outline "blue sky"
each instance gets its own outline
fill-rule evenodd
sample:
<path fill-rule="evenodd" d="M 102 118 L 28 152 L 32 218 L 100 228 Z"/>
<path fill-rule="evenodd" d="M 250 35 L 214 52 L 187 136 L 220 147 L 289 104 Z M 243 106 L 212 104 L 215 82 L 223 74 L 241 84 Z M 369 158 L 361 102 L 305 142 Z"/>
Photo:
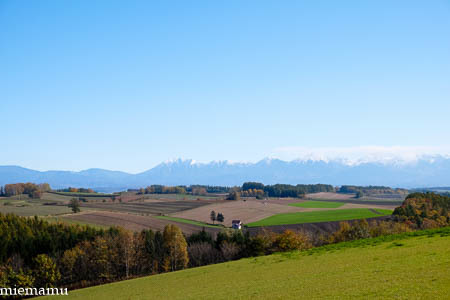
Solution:
<path fill-rule="evenodd" d="M 0 165 L 13 164 L 41 170 L 56 169 L 78 170 L 95 167 L 134 172 L 143 171 L 165 160 L 180 157 L 203 161 L 216 160 L 253 161 L 269 156 L 281 156 L 280 151 L 293 159 L 296 149 L 348 149 L 364 146 L 449 149 L 450 109 L 450 1 L 128 1 L 4 1 L 0 3 L 0 126 L 1 132 Z"/>

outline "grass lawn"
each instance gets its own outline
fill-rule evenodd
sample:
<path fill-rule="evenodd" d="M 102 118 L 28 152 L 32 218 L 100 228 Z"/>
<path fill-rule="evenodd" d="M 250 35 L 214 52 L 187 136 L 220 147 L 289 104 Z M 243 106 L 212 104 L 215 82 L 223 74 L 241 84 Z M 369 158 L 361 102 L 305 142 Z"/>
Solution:
<path fill-rule="evenodd" d="M 310 223 L 334 221 L 338 221 L 358 219 L 368 218 L 391 214 L 392 212 L 389 210 L 376 209 L 380 213 L 378 214 L 369 209 L 363 208 L 359 208 L 355 209 L 324 210 L 320 211 L 305 212 L 289 213 L 285 213 L 274 215 L 256 222 L 247 224 L 248 227 L 264 226 L 293 224 Z"/>
<path fill-rule="evenodd" d="M 288 205 L 291 206 L 307 208 L 337 208 L 342 206 L 346 203 L 333 202 L 319 201 L 314 201 L 310 200 L 312 201 L 308 201 L 297 203 L 292 203 Z"/>
<path fill-rule="evenodd" d="M 450 292 L 450 228 L 430 231 L 426 235 L 414 233 L 348 242 L 313 249 L 309 251 L 285 253 L 248 259 L 151 276 L 73 291 L 69 291 L 69 296 L 50 296 L 44 299 L 93 299 L 97 300 L 110 299 L 302 299 L 447 299 Z"/>
<path fill-rule="evenodd" d="M 190 224 L 199 226 L 204 227 L 210 227 L 214 228 L 223 227 L 222 225 L 213 225 L 198 221 L 180 218 L 176 217 L 164 216 L 156 216 L 156 218 L 174 221 L 182 223 Z"/>

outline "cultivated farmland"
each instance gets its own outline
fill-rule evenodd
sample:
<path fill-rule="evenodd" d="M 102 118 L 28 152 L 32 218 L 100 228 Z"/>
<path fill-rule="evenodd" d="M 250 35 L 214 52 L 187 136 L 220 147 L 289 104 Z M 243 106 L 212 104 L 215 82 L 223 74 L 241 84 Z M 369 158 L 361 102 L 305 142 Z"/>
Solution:
<path fill-rule="evenodd" d="M 199 207 L 206 205 L 207 203 L 199 201 L 172 201 L 164 202 L 160 201 L 154 202 L 141 202 L 107 203 L 87 203 L 82 206 L 93 209 L 108 210 L 121 212 L 125 212 L 143 215 L 154 215 L 167 214 L 174 213 Z"/>
<path fill-rule="evenodd" d="M 310 200 L 312 201 L 307 201 L 296 203 L 290 203 L 289 205 L 291 206 L 309 208 L 338 208 L 344 205 L 344 203 L 334 202 L 318 201 L 314 201 Z"/>
<path fill-rule="evenodd" d="M 377 209 L 378 210 L 363 208 L 345 209 L 325 210 L 308 212 L 286 213 L 274 215 L 258 221 L 247 224 L 248 227 L 281 225 L 290 224 L 296 224 L 309 223 L 322 222 L 337 221 L 359 219 L 377 217 L 391 214 L 393 212 L 389 210 Z"/>
<path fill-rule="evenodd" d="M 231 226 L 231 221 L 234 219 L 239 219 L 245 223 L 250 223 L 275 214 L 291 212 L 296 212 L 314 210 L 310 208 L 303 208 L 277 204 L 267 203 L 260 200 L 248 200 L 246 201 L 225 201 L 220 203 L 208 205 L 189 210 L 187 210 L 173 214 L 172 216 L 187 219 L 200 221 L 201 222 L 210 223 L 210 212 L 214 210 L 217 213 L 222 213 L 225 217 L 224 226 Z"/>
<path fill-rule="evenodd" d="M 233 219 L 239 219 L 245 224 L 251 223 L 251 227 L 257 224 L 268 224 L 266 218 L 274 216 L 275 220 L 280 220 L 279 214 L 347 209 L 366 209 L 359 212 L 357 218 L 379 216 L 368 209 L 392 209 L 396 206 L 391 205 L 379 206 L 372 202 L 362 202 L 365 204 L 346 203 L 342 200 L 329 201 L 319 200 L 303 200 L 296 198 L 272 198 L 261 200 L 250 197 L 238 201 L 224 200 L 224 195 L 210 194 L 203 196 L 176 194 L 138 194 L 134 192 L 126 192 L 119 195 L 98 194 L 94 197 L 80 197 L 82 211 L 101 212 L 108 212 L 112 214 L 91 214 L 71 215 L 71 209 L 67 207 L 68 201 L 79 194 L 61 193 L 44 193 L 41 199 L 31 199 L 26 195 L 22 195 L 0 199 L 0 213 L 13 213 L 24 216 L 60 216 L 59 220 L 68 222 L 76 222 L 102 226 L 121 225 L 132 230 L 139 230 L 143 228 L 150 228 L 156 230 L 162 229 L 161 224 L 167 224 L 171 221 L 187 225 L 183 229 L 186 234 L 200 229 L 211 223 L 210 214 L 212 210 L 225 216 L 224 226 L 229 227 Z M 336 213 L 326 212 L 325 216 L 334 216 L 325 218 L 320 214 L 314 214 L 299 221 L 297 217 L 288 221 L 301 223 L 340 220 L 344 218 L 355 218 L 355 214 Z M 152 220 L 139 221 L 137 225 L 132 219 L 132 215 L 147 216 L 153 216 Z M 274 222 L 271 218 L 270 225 L 280 224 L 280 221 Z M 127 213 L 115 215 L 111 213 Z M 157 220 L 156 216 L 163 217 Z"/>
<path fill-rule="evenodd" d="M 103 226 L 120 226 L 133 231 L 140 231 L 143 229 L 149 229 L 163 231 L 165 226 L 168 224 L 175 224 L 186 234 L 191 234 L 203 229 L 201 227 L 194 224 L 190 224 L 182 222 L 178 222 L 171 220 L 161 219 L 150 216 L 141 216 L 132 214 L 115 212 L 101 211 L 93 211 L 89 212 L 69 215 L 63 217 L 63 219 L 84 224 L 95 224 Z M 205 227 L 205 231 L 214 234 L 221 230 L 219 228 Z"/>
<path fill-rule="evenodd" d="M 332 193 L 328 192 L 322 192 L 320 193 L 307 194 L 306 198 L 310 200 L 335 201 L 336 202 L 365 204 L 392 205 L 399 205 L 404 199 L 406 195 L 392 194 L 376 194 L 365 196 L 361 198 L 355 198 L 355 194 Z"/>

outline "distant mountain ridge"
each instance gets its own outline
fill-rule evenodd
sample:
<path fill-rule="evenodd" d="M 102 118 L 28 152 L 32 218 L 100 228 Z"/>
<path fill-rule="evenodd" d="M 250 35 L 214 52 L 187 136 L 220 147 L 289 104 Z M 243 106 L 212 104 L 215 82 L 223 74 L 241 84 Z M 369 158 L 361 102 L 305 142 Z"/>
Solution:
<path fill-rule="evenodd" d="M 320 183 L 336 185 L 350 184 L 355 185 L 379 185 L 408 188 L 446 186 L 450 186 L 450 158 L 442 157 L 433 157 L 433 159 L 421 159 L 409 164 L 384 163 L 374 162 L 348 165 L 340 161 L 285 161 L 277 159 L 264 159 L 255 163 L 230 163 L 226 161 L 216 161 L 208 163 L 197 163 L 192 160 L 176 160 L 162 163 L 144 172 L 136 174 L 100 169 L 89 169 L 78 172 L 68 171 L 47 171 L 43 172 L 29 169 L 18 166 L 0 166 L 0 185 L 19 182 L 49 183 L 53 188 L 62 188 L 70 186 L 92 188 L 102 192 L 123 190 L 129 188 L 138 188 L 153 184 L 176 185 L 202 184 L 231 186 L 240 185 L 246 181 L 257 181 L 267 184 L 283 183 L 292 184 L 307 184 Z"/>

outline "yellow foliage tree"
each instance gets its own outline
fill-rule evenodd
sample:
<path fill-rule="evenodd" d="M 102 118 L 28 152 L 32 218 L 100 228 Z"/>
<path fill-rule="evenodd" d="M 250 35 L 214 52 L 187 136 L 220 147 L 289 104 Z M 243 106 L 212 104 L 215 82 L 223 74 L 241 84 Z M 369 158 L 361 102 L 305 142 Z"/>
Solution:
<path fill-rule="evenodd" d="M 189 261 L 187 249 L 187 244 L 184 236 L 180 229 L 176 225 L 168 224 L 164 229 L 163 235 L 165 251 L 164 264 L 164 271 L 173 271 L 183 269 L 187 267 Z"/>

